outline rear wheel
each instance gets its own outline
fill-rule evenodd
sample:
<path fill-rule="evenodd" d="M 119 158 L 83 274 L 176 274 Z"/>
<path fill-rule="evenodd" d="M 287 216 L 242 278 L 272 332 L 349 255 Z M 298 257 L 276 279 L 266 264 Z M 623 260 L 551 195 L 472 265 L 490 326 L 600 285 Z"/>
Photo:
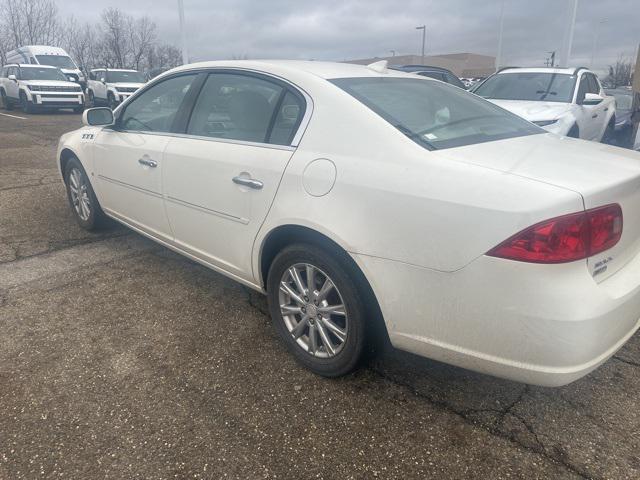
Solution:
<path fill-rule="evenodd" d="M 270 313 L 277 332 L 295 358 L 305 367 L 322 376 L 335 377 L 347 374 L 355 368 L 362 355 L 365 339 L 365 307 L 355 279 L 344 266 L 345 262 L 339 261 L 335 256 L 320 248 L 310 244 L 297 244 L 286 247 L 275 258 L 268 273 L 267 286 Z"/>
<path fill-rule="evenodd" d="M 2 108 L 8 111 L 12 110 L 13 109 L 13 105 L 12 104 L 8 98 L 4 90 L 0 90 L 0 100 L 2 104 Z"/>
<path fill-rule="evenodd" d="M 88 99 L 87 101 L 88 105 L 86 105 L 90 108 L 92 108 L 96 106 L 95 103 L 95 98 L 94 94 L 92 90 L 89 90 L 88 93 Z"/>
<path fill-rule="evenodd" d="M 87 175 L 79 160 L 74 157 L 69 160 L 66 166 L 64 175 L 67 191 L 68 200 L 78 224 L 83 228 L 90 231 L 94 231 L 99 229 L 105 225 L 107 219 L 101 208 L 90 183 Z"/>
<path fill-rule="evenodd" d="M 73 107 L 73 112 L 77 114 L 80 113 L 82 113 L 84 110 L 84 106 Z"/>

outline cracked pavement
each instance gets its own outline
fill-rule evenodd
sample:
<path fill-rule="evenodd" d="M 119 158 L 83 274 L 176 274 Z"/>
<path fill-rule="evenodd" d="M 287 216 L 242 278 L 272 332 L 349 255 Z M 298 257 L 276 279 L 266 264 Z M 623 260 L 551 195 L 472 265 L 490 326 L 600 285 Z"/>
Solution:
<path fill-rule="evenodd" d="M 400 478 L 596 478 L 619 479 L 640 478 L 640 342 L 637 335 L 598 371 L 566 387 L 554 389 L 527 386 L 478 374 L 388 349 L 354 374 L 338 380 L 321 379 L 300 368 L 275 339 L 263 297 L 117 225 L 97 235 L 84 232 L 73 221 L 53 160 L 58 135 L 79 126 L 79 115 L 25 115 L 26 120 L 0 116 L 0 454 L 0 478 L 114 478 L 293 478 Z"/>

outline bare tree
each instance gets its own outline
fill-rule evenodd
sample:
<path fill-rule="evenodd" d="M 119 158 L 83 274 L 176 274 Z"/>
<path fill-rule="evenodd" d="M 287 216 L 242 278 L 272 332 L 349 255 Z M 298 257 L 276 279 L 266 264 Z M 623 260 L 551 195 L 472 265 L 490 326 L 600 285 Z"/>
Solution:
<path fill-rule="evenodd" d="M 0 0 L 0 63 L 5 63 L 6 52 L 21 46 L 32 44 L 59 45 L 69 52 L 80 68 L 86 71 L 98 67 L 149 69 L 165 70 L 181 64 L 181 52 L 172 45 L 157 43 L 157 29 L 155 23 L 147 16 L 135 18 L 116 8 L 109 8 L 103 11 L 98 24 L 82 23 L 72 17 L 60 23 L 55 0 Z"/>
<path fill-rule="evenodd" d="M 631 84 L 634 68 L 631 62 L 622 55 L 621 54 L 615 64 L 609 66 L 609 74 L 606 81 L 614 88 L 621 86 L 626 86 Z"/>
<path fill-rule="evenodd" d="M 156 25 L 151 21 L 149 17 L 145 16 L 137 19 L 131 17 L 127 18 L 128 28 L 130 53 L 132 58 L 129 63 L 132 68 L 139 70 L 144 56 L 153 45 L 156 37 Z"/>
<path fill-rule="evenodd" d="M 55 44 L 59 39 L 59 29 L 57 17 L 57 6 L 54 0 L 4 0 L 0 5 L 0 29 L 10 40 L 9 48 L 16 48 L 23 45 L 36 44 Z"/>
<path fill-rule="evenodd" d="M 102 39 L 98 53 L 98 57 L 102 60 L 103 66 L 115 68 L 124 68 L 127 63 L 127 58 L 130 52 L 129 38 L 127 32 L 129 22 L 127 16 L 120 10 L 116 8 L 109 8 L 104 10 L 101 16 L 102 20 Z"/>

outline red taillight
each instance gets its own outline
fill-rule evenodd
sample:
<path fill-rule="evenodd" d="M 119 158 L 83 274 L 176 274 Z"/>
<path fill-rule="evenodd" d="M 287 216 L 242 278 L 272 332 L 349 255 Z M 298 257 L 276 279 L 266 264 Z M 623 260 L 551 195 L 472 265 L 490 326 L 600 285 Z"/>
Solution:
<path fill-rule="evenodd" d="M 542 263 L 563 263 L 583 259 L 613 247 L 621 239 L 623 220 L 621 208 L 617 203 L 581 212 L 562 216 L 539 223 L 520 232 L 488 252 L 486 255 L 525 262 Z"/>

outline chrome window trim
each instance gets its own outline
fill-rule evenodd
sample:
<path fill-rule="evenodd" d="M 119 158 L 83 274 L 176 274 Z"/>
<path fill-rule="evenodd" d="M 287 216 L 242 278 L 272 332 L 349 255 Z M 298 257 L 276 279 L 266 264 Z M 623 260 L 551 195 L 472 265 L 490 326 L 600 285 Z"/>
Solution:
<path fill-rule="evenodd" d="M 304 97 L 306 104 L 305 112 L 301 120 L 297 130 L 290 144 L 288 145 L 280 145 L 261 142 L 248 142 L 237 140 L 218 138 L 220 137 L 208 137 L 168 132 L 155 132 L 131 130 L 116 130 L 125 133 L 149 134 L 175 137 L 199 139 L 244 145 L 290 150 L 295 150 L 299 145 L 309 123 L 314 109 L 314 104 L 310 95 L 303 89 L 289 80 L 274 74 L 258 70 L 239 67 L 221 66 L 219 67 L 197 67 L 181 70 L 174 73 L 177 75 L 192 73 L 214 73 L 220 70 L 235 70 L 239 72 L 249 72 L 272 78 L 283 82 L 298 92 Z M 173 76 L 173 74 L 165 76 L 162 76 L 155 79 L 140 88 L 125 100 L 127 104 L 135 100 L 137 96 L 158 83 Z M 115 109 L 119 111 L 124 102 Z"/>
<path fill-rule="evenodd" d="M 111 131 L 118 133 L 128 133 L 146 135 L 164 136 L 165 137 L 190 139 L 197 140 L 208 141 L 218 143 L 222 143 L 239 145 L 287 151 L 295 151 L 296 147 L 292 146 L 271 144 L 266 143 L 246 141 L 213 137 L 176 133 L 142 131 L 132 130 L 118 130 L 108 129 Z"/>

